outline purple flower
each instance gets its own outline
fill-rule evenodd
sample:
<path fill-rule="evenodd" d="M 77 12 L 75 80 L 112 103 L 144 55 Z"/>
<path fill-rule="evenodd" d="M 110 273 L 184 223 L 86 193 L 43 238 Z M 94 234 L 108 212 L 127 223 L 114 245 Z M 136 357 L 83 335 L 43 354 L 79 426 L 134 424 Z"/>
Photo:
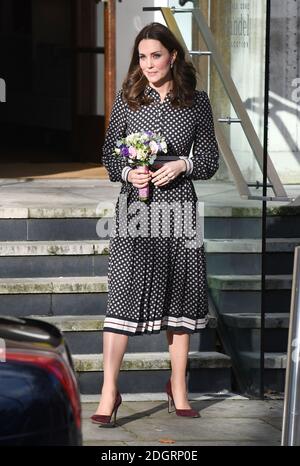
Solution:
<path fill-rule="evenodd" d="M 125 145 L 121 145 L 120 147 L 120 151 L 122 152 L 120 152 L 122 156 L 127 156 L 128 158 L 129 152 L 128 147 Z"/>

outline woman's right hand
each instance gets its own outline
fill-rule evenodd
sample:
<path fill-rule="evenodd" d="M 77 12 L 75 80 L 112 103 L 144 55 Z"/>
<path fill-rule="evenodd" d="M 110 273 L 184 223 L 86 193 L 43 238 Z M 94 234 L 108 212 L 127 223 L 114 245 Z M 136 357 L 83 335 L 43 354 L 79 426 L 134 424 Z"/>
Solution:
<path fill-rule="evenodd" d="M 147 186 L 150 181 L 152 177 L 151 176 L 152 173 L 149 169 L 149 173 L 145 173 L 145 168 L 141 166 L 134 169 L 131 169 L 128 174 L 127 180 L 133 184 L 136 188 L 143 188 Z"/>

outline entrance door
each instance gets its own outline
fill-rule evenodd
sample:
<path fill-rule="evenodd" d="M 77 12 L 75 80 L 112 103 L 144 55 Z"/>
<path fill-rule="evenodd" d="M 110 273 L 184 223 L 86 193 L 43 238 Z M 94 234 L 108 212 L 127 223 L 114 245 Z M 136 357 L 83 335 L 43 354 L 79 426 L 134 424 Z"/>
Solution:
<path fill-rule="evenodd" d="M 0 141 L 0 162 L 9 164 L 18 162 L 39 163 L 100 162 L 104 128 L 104 10 L 103 3 L 90 0 L 0 0 L 0 37 L 1 63 L 0 78 L 4 80 L 6 85 L 6 102 L 0 104 L 0 119 L 2 134 Z"/>
<path fill-rule="evenodd" d="M 104 86 L 104 6 L 102 2 L 89 1 L 83 0 L 77 0 L 74 3 L 73 22 L 74 26 L 74 63 L 73 74 L 75 78 L 74 82 L 73 119 L 74 126 L 73 139 L 73 151 L 78 154 L 78 160 L 88 162 L 100 162 L 101 158 L 101 149 L 103 141 L 104 131 L 104 94 L 105 96 Z"/>
<path fill-rule="evenodd" d="M 0 0 L 0 23 L 1 77 L 6 81 L 6 102 L 0 106 L 0 118 L 2 133 L 0 144 L 0 160 L 5 163 L 24 162 L 72 162 L 75 157 L 71 150 L 72 130 L 72 119 L 71 104 L 72 100 L 71 45 L 71 0 Z"/>

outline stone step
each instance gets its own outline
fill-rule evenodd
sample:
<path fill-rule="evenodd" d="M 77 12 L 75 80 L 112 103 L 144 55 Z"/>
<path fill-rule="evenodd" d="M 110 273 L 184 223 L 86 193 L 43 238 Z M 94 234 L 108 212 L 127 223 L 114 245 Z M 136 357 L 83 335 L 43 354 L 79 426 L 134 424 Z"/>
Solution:
<path fill-rule="evenodd" d="M 90 211 L 86 208 L 73 210 L 72 208 L 64 209 L 41 209 L 28 213 L 31 217 L 20 216 L 10 217 L 0 218 L 0 241 L 21 241 L 90 240 L 99 240 L 109 239 L 110 230 L 113 216 L 110 217 L 109 209 L 98 214 L 94 210 Z M 215 213 L 210 212 L 213 216 L 205 214 L 204 223 L 204 236 L 209 239 L 226 238 L 233 238 L 237 239 L 246 238 L 261 238 L 261 217 L 242 215 L 247 212 L 242 212 L 241 216 L 227 216 L 225 211 L 220 217 L 220 209 L 216 208 Z M 287 238 L 298 238 L 300 227 L 300 214 L 288 216 L 270 216 L 267 220 L 267 237 L 274 238 L 280 237 Z M 97 232 L 98 221 L 104 213 L 108 231 L 100 237 Z M 233 214 L 238 215 L 238 211 Z M 251 215 L 250 210 L 247 214 Z"/>
<path fill-rule="evenodd" d="M 6 278 L 65 276 L 94 276 L 107 274 L 108 264 L 109 240 L 63 241 L 0 241 L 0 278 Z M 207 254 L 207 270 L 209 274 L 259 274 L 261 267 L 261 241 L 250 239 L 229 240 L 225 238 L 216 240 L 205 239 L 205 247 Z M 293 273 L 293 250 L 299 243 L 299 239 L 281 239 L 268 240 L 268 248 L 266 269 L 268 273 Z"/>
<path fill-rule="evenodd" d="M 231 291 L 232 290 L 252 290 L 252 291 L 261 289 L 261 279 L 260 275 L 241 275 L 237 276 L 233 275 L 209 275 L 208 280 L 209 286 L 212 288 L 226 291 L 227 290 Z M 266 278 L 266 288 L 274 290 L 283 289 L 290 289 L 292 281 L 292 275 L 267 275 Z"/>
<path fill-rule="evenodd" d="M 285 390 L 285 380 L 287 361 L 287 352 L 265 352 L 264 357 L 264 384 L 265 390 L 278 393 L 283 393 Z M 247 372 L 251 379 L 260 380 L 260 355 L 259 351 L 253 352 L 245 351 L 240 353 L 240 364 L 247 368 Z"/>
<path fill-rule="evenodd" d="M 113 201 L 110 207 L 104 209 L 95 205 L 83 205 L 76 207 L 68 205 L 63 205 L 59 207 L 54 207 L 53 205 L 45 206 L 45 204 L 36 207 L 32 206 L 28 207 L 10 207 L 0 206 L 0 219 L 32 219 L 39 218 L 37 219 L 77 218 L 98 218 L 104 215 L 113 216 L 114 210 Z"/>
<path fill-rule="evenodd" d="M 16 277 L 14 278 L 29 277 L 72 276 L 93 276 L 104 275 L 107 273 L 108 261 L 108 250 L 109 244 L 108 240 L 100 240 L 96 241 L 14 241 L 0 242 L 0 278 Z"/>
<path fill-rule="evenodd" d="M 227 313 L 222 316 L 224 322 L 230 329 L 230 334 L 231 342 L 235 347 L 237 351 L 254 351 L 260 348 L 261 344 L 261 318 L 259 313 L 249 314 L 244 313 L 232 314 Z M 265 317 L 264 340 L 264 348 L 266 352 L 279 352 L 286 351 L 287 349 L 289 322 L 289 314 L 285 313 L 266 313 Z"/>
<path fill-rule="evenodd" d="M 29 315 L 27 317 L 45 321 L 54 325 L 58 327 L 62 332 L 66 333 L 81 332 L 102 331 L 105 317 L 104 315 L 74 315 L 52 316 L 43 315 L 39 316 Z"/>
<path fill-rule="evenodd" d="M 249 217 L 205 217 L 204 222 L 204 234 L 205 238 L 214 239 L 224 238 L 231 239 L 246 239 L 251 238 L 261 240 L 261 218 L 255 217 Z M 300 222 L 300 216 L 296 217 L 268 217 L 266 223 L 266 234 L 267 238 L 299 238 Z"/>
<path fill-rule="evenodd" d="M 168 352 L 148 352 L 146 353 L 125 353 L 123 361 L 120 370 L 133 371 L 137 370 L 141 371 L 150 370 L 164 370 L 171 369 L 171 364 L 170 357 Z M 231 362 L 230 357 L 224 354 L 216 352 L 198 352 L 189 352 L 188 359 L 188 366 L 190 369 L 211 368 L 218 368 L 222 367 L 231 368 Z M 103 371 L 103 355 L 94 354 L 72 355 L 76 372 L 84 372 Z"/>
<path fill-rule="evenodd" d="M 113 204 L 117 201 L 118 189 L 113 197 L 112 195 L 110 199 L 106 199 L 99 203 L 92 203 L 76 206 L 65 203 L 54 207 L 54 203 L 47 205 L 46 201 L 39 205 L 26 207 L 22 206 L 0 206 L 0 219 L 13 219 L 20 218 L 24 219 L 37 218 L 88 218 L 99 217 L 104 215 L 108 217 L 114 215 L 115 208 Z M 240 218 L 247 217 L 260 219 L 262 211 L 260 207 L 211 205 L 204 203 L 204 214 L 208 217 Z M 267 208 L 267 215 L 270 217 L 294 217 L 300 215 L 300 209 L 297 205 L 292 207 L 284 205 L 280 206 L 269 205 Z"/>
<path fill-rule="evenodd" d="M 128 393 L 142 393 L 146 391 L 154 392 L 161 392 L 170 374 L 171 366 L 169 352 L 149 352 L 147 353 L 125 353 L 121 368 L 119 379 L 119 390 Z M 215 352 L 203 352 L 190 351 L 188 358 L 188 385 L 191 392 L 231 390 L 231 359 L 226 355 Z M 103 366 L 103 358 L 101 354 L 77 354 L 73 356 L 74 364 L 78 379 L 81 394 L 89 393 L 87 394 L 99 393 L 100 385 L 102 384 Z"/>
<path fill-rule="evenodd" d="M 29 315 L 28 317 L 32 318 L 36 318 L 50 323 L 56 326 L 63 332 L 79 332 L 102 331 L 104 322 L 105 315 L 80 315 L 46 316 L 35 316 Z M 213 328 L 217 328 L 217 321 L 215 317 L 209 315 L 208 327 Z"/>
<path fill-rule="evenodd" d="M 54 241 L 0 241 L 0 257 L 29 256 L 45 256 L 106 255 L 109 251 L 109 240 L 100 240 L 62 241 L 58 240 Z M 242 253 L 261 253 L 261 240 L 249 238 L 239 239 L 217 238 L 219 239 L 205 239 L 204 243 L 207 254 L 220 254 L 231 253 L 235 254 Z M 267 251 L 275 253 L 282 252 L 289 252 L 293 253 L 296 246 L 300 245 L 300 238 L 269 238 L 267 241 Z"/>
<path fill-rule="evenodd" d="M 24 241 L 73 240 L 95 240 L 100 239 L 97 234 L 96 229 L 98 218 L 86 218 L 80 217 L 78 218 L 35 218 L 25 219 L 21 218 L 15 219 L 0 219 L 0 241 Z"/>
<path fill-rule="evenodd" d="M 206 240 L 205 245 L 207 256 L 207 270 L 209 274 L 232 274 L 236 275 L 253 274 L 259 274 L 261 270 L 261 253 L 262 243 L 261 239 L 226 239 Z M 266 274 L 291 274 L 293 271 L 294 248 L 300 244 L 300 238 L 268 238 L 266 246 Z"/>
<path fill-rule="evenodd" d="M 17 256 L 54 256 L 97 255 L 108 255 L 109 240 L 99 240 L 97 241 L 89 240 L 75 241 L 0 241 L 0 257 Z"/>
<path fill-rule="evenodd" d="M 84 314 L 93 315 L 105 312 L 107 301 L 107 275 L 94 276 L 68 277 L 6 278 L 0 278 L 0 312 L 7 314 L 9 308 L 11 315 L 41 314 L 54 315 Z M 255 312 L 260 308 L 260 277 L 255 275 L 233 276 L 208 275 L 209 287 L 214 301 L 220 313 Z M 275 313 L 280 309 L 284 312 L 289 312 L 290 305 L 291 283 L 292 277 L 289 275 L 267 276 L 267 290 L 266 297 L 268 309 L 274 309 Z"/>
<path fill-rule="evenodd" d="M 102 293 L 107 292 L 107 276 L 98 276 L 96 277 L 63 277 L 29 278 L 18 278 L 0 279 L 0 294 L 45 294 L 52 293 L 50 294 L 65 293 Z"/>
<path fill-rule="evenodd" d="M 208 285 L 215 305 L 220 314 L 229 313 L 256 313 L 261 304 L 261 279 L 260 275 L 216 275 L 208 274 Z M 289 312 L 290 306 L 292 275 L 266 275 L 266 307 L 270 310 L 285 312 Z"/>
<path fill-rule="evenodd" d="M 63 332 L 71 350 L 72 354 L 80 353 L 81 354 L 101 352 L 103 345 L 103 331 L 104 315 L 95 315 L 91 316 L 81 315 L 71 315 L 67 316 L 29 316 L 27 317 L 35 318 L 46 321 L 56 326 Z M 167 348 L 167 342 L 165 332 L 163 331 L 158 334 L 150 335 L 138 335 L 133 338 L 129 338 L 127 348 L 127 352 L 138 352 L 165 351 Z M 192 334 L 190 338 L 190 349 L 194 351 L 211 351 L 215 350 L 216 344 L 216 329 L 217 323 L 215 317 L 209 316 L 208 326 L 198 333 Z"/>
<path fill-rule="evenodd" d="M 106 312 L 107 304 L 107 276 L 96 276 L 94 277 L 54 277 L 32 278 L 20 278 L 0 279 L 0 313 L 14 316 L 39 315 L 80 315 L 84 314 L 91 315 L 96 315 Z"/>
<path fill-rule="evenodd" d="M 241 253 L 261 253 L 262 243 L 262 239 L 257 239 L 249 238 L 237 239 L 220 238 L 216 239 L 211 239 L 205 240 L 205 248 L 207 253 L 232 253 L 236 254 Z M 286 252 L 291 252 L 293 253 L 296 246 L 300 245 L 300 238 L 267 238 L 266 243 L 266 251 L 271 253 Z"/>
<path fill-rule="evenodd" d="M 97 276 L 95 277 L 64 277 L 18 278 L 0 279 L 0 294 L 14 294 L 37 293 L 79 293 L 88 292 L 92 293 L 103 292 L 107 292 L 107 276 Z M 261 279 L 259 275 L 242 275 L 238 276 L 230 275 L 208 275 L 208 283 L 210 288 L 218 290 L 227 291 L 243 290 L 248 291 L 256 291 L 261 289 Z M 275 290 L 291 290 L 292 275 L 270 275 L 266 277 L 266 289 Z"/>
<path fill-rule="evenodd" d="M 287 352 L 265 352 L 264 359 L 264 365 L 265 369 L 286 369 L 287 361 Z M 248 366 L 254 368 L 260 368 L 260 354 L 253 352 L 245 352 L 247 351 L 241 353 L 241 356 L 245 362 L 246 361 Z"/>
<path fill-rule="evenodd" d="M 235 328 L 244 329 L 261 329 L 261 315 L 258 313 L 249 314 L 245 313 L 238 313 L 234 314 L 226 313 L 223 315 L 223 319 L 227 326 Z M 265 313 L 265 329 L 288 329 L 290 316 L 286 313 Z"/>
<path fill-rule="evenodd" d="M 109 242 L 106 240 L 98 241 L 14 241 L 0 242 L 0 278 L 16 277 L 14 278 L 29 277 L 84 276 L 97 276 L 106 274 L 108 266 L 108 250 Z"/>

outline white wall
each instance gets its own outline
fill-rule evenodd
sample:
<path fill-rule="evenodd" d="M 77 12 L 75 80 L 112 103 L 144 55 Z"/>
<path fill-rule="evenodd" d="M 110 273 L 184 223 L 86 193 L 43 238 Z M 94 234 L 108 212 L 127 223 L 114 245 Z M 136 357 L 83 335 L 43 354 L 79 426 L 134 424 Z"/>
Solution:
<path fill-rule="evenodd" d="M 232 3 L 231 20 L 232 18 L 231 35 L 231 54 L 230 73 L 240 95 L 246 107 L 248 114 L 256 132 L 263 145 L 264 127 L 264 105 L 265 49 L 265 37 L 266 11 L 265 2 L 258 0 L 238 0 Z M 256 160 L 249 143 L 245 136 L 240 124 L 231 124 L 230 129 L 230 135 L 231 147 L 238 161 L 240 167 L 245 178 L 249 183 L 258 180 L 262 181 L 262 173 Z M 232 109 L 231 116 L 236 117 L 234 110 Z"/>
<path fill-rule="evenodd" d="M 117 62 L 117 81 L 116 86 L 119 90 L 127 73 L 133 48 L 135 37 L 144 26 L 154 21 L 165 24 L 161 11 L 145 12 L 141 9 L 144 7 L 164 7 L 173 6 L 178 7 L 178 0 L 122 0 L 122 2 L 117 2 L 116 24 L 117 36 L 116 40 L 117 44 L 116 60 Z M 176 15 L 176 19 L 179 25 L 185 40 L 190 49 L 191 43 L 191 14 L 188 13 L 184 14 Z M 189 2 L 185 8 L 190 8 Z"/>
<path fill-rule="evenodd" d="M 123 81 L 127 73 L 131 58 L 135 38 L 142 28 L 149 23 L 154 21 L 163 22 L 163 18 L 161 14 L 156 12 L 145 12 L 141 9 L 144 7 L 154 7 L 158 3 L 162 6 L 167 6 L 167 1 L 158 2 L 154 0 L 122 0 L 122 2 L 116 2 L 116 32 L 117 30 L 116 39 L 116 65 L 116 90 L 120 89 Z"/>

